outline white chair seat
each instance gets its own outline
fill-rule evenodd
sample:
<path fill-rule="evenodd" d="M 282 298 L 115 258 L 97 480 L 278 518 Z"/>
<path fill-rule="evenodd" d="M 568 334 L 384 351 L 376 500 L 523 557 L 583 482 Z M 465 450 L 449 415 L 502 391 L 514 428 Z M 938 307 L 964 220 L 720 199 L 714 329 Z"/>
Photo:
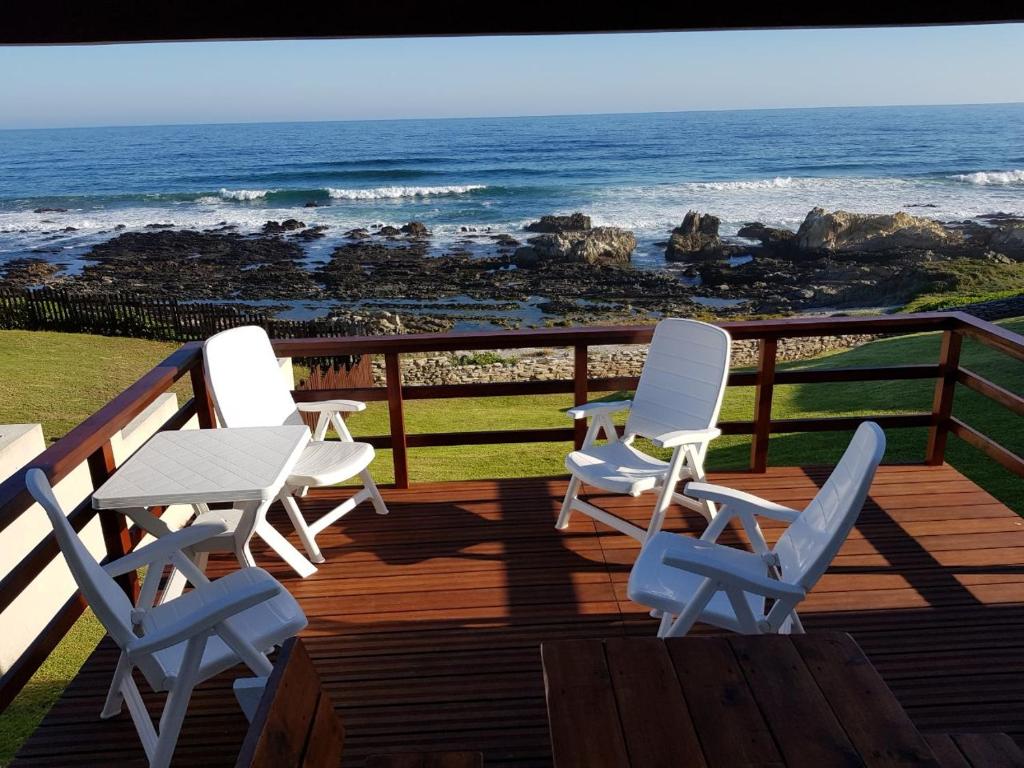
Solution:
<path fill-rule="evenodd" d="M 669 467 L 668 463 L 647 455 L 620 441 L 589 446 L 585 449 L 571 452 L 566 458 L 565 465 L 569 472 L 583 482 L 609 492 L 638 496 L 643 493 L 652 490 L 663 482 Z"/>
<path fill-rule="evenodd" d="M 334 485 L 350 479 L 368 467 L 374 458 L 374 448 L 368 443 L 333 441 L 312 441 L 304 450 L 291 475 L 288 480 L 288 485 L 317 487 Z"/>
<path fill-rule="evenodd" d="M 763 578 L 767 573 L 767 566 L 757 554 L 668 532 L 660 532 L 647 542 L 634 565 L 628 584 L 628 595 L 631 600 L 670 614 L 681 613 L 704 580 L 704 576 L 664 565 L 663 559 L 667 549 L 689 550 L 714 548 L 715 559 L 734 572 L 751 574 Z M 742 631 L 729 598 L 724 591 L 719 591 L 710 600 L 701 613 L 701 621 L 732 631 Z M 743 592 L 754 616 L 764 616 L 764 602 L 761 596 Z"/>
<path fill-rule="evenodd" d="M 227 619 L 226 623 L 258 649 L 265 651 L 295 635 L 306 626 L 306 619 L 298 603 L 286 589 L 277 595 Z M 212 582 L 201 590 L 192 590 L 166 603 L 155 606 L 146 612 L 142 622 L 145 633 L 151 633 L 184 619 L 214 599 L 228 597 L 244 585 L 276 581 L 269 573 L 256 566 L 235 571 Z M 207 679 L 238 664 L 239 658 L 216 633 L 209 638 L 205 647 L 199 673 L 200 679 Z M 172 689 L 188 642 L 184 642 L 153 653 L 166 674 L 163 690 Z"/>

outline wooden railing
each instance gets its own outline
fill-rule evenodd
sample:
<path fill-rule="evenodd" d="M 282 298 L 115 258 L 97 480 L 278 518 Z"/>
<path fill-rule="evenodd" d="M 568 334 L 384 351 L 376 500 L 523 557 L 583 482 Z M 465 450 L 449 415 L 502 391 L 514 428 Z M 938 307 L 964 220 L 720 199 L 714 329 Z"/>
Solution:
<path fill-rule="evenodd" d="M 959 437 L 1018 475 L 1024 476 L 1024 459 L 953 416 L 953 394 L 958 383 L 1020 415 L 1024 415 L 1024 398 L 960 366 L 959 353 L 965 337 L 1024 362 L 1024 337 L 960 312 L 875 317 L 813 318 L 724 323 L 735 340 L 756 340 L 760 346 L 757 370 L 730 373 L 728 385 L 755 387 L 753 421 L 719 423 L 724 433 L 751 435 L 750 470 L 763 473 L 768 465 L 768 441 L 772 433 L 850 430 L 869 417 L 885 428 L 930 427 L 925 463 L 942 464 L 949 433 Z M 545 329 L 458 334 L 432 334 L 386 337 L 339 337 L 275 340 L 274 347 L 280 356 L 315 357 L 350 355 L 384 355 L 387 386 L 355 389 L 296 391 L 296 399 L 308 401 L 340 397 L 388 402 L 390 434 L 359 438 L 393 451 L 396 486 L 409 486 L 408 447 L 545 442 L 582 440 L 579 427 L 408 434 L 403 406 L 406 400 L 571 393 L 576 404 L 585 402 L 589 393 L 630 389 L 636 386 L 635 377 L 588 377 L 589 347 L 649 343 L 653 326 L 627 326 L 602 328 Z M 182 377 L 190 377 L 194 395 L 161 429 L 179 429 L 195 415 L 204 429 L 214 426 L 214 413 L 206 388 L 200 343 L 187 343 L 35 459 L 28 467 L 40 467 L 55 484 L 85 461 L 95 488 L 115 470 L 110 439 Z M 567 380 L 412 386 L 402 384 L 401 355 L 462 350 L 497 350 L 529 347 L 571 347 L 574 351 L 574 376 Z M 936 382 L 931 412 L 890 415 L 773 419 L 771 413 L 775 385 L 931 379 Z M 921 332 L 942 332 L 941 356 L 935 364 L 810 370 L 776 370 L 778 343 L 783 338 L 871 334 L 902 334 Z M 26 653 L 0 679 L 0 711 L 7 706 L 85 608 L 81 597 L 75 594 L 36 638 Z M 50 533 L 0 580 L 0 611 L 8 607 L 60 552 Z M 68 515 L 75 530 L 80 530 L 99 513 L 108 560 L 120 557 L 135 544 L 120 514 L 93 511 L 89 497 Z M 33 504 L 24 485 L 24 469 L 0 485 L 0 531 L 4 530 Z M 126 578 L 123 587 L 132 592 L 136 585 Z"/>

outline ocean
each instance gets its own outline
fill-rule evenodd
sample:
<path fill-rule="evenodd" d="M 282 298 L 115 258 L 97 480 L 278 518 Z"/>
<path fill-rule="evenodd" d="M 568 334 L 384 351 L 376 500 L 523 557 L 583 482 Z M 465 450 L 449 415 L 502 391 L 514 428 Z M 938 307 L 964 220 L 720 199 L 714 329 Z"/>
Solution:
<path fill-rule="evenodd" d="M 505 118 L 125 127 L 0 131 L 0 261 L 30 255 L 71 265 L 96 242 L 154 223 L 205 229 L 225 222 L 254 232 L 268 220 L 292 218 L 329 226 L 328 237 L 310 246 L 314 259 L 335 245 L 347 229 L 420 220 L 432 230 L 437 250 L 477 233 L 519 232 L 524 224 L 545 214 L 584 211 L 597 223 L 634 230 L 640 243 L 633 261 L 644 268 L 664 265 L 660 243 L 690 208 L 720 216 L 724 235 L 751 221 L 796 229 L 812 206 L 863 212 L 906 211 L 943 220 L 959 220 L 999 212 L 1024 215 L 1024 104 L 997 105 L 770 110 Z"/>

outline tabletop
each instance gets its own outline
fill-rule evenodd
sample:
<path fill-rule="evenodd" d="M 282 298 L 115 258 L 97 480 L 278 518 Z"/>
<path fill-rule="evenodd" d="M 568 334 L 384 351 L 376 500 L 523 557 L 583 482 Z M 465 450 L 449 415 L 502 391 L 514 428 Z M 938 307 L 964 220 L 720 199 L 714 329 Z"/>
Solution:
<path fill-rule="evenodd" d="M 310 439 L 310 432 L 306 426 L 290 426 L 167 431 L 156 434 L 122 465 L 93 495 L 93 506 L 98 509 L 122 509 L 176 504 L 265 502 L 276 496 Z"/>
<path fill-rule="evenodd" d="M 817 768 L 827 766 L 940 766 L 930 747 L 855 641 L 843 632 L 800 635 L 733 636 L 552 641 L 541 644 L 553 754 L 556 767 L 710 766 L 766 765 Z"/>

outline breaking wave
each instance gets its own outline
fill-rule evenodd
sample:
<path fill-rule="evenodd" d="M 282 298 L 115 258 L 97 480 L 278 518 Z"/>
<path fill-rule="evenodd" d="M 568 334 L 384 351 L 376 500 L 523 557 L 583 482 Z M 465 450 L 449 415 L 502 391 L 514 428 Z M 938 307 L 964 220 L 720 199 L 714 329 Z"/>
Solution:
<path fill-rule="evenodd" d="M 966 183 L 985 186 L 992 185 L 1003 185 L 1024 184 L 1024 170 L 1012 170 L 1008 171 L 995 171 L 985 172 L 981 171 L 965 174 L 957 174 L 950 177 L 954 180 Z"/>
<path fill-rule="evenodd" d="M 231 200 L 246 201 L 250 201 L 265 198 L 271 190 L 230 190 L 223 187 L 219 193 L 222 198 Z"/>
<path fill-rule="evenodd" d="M 750 181 L 694 182 L 690 185 L 694 188 L 720 191 L 739 190 L 776 189 L 791 187 L 795 180 L 791 177 L 775 177 L 770 179 Z"/>
<path fill-rule="evenodd" d="M 416 187 L 400 186 L 395 186 L 364 189 L 345 189 L 327 188 L 328 196 L 334 199 L 359 200 L 393 199 L 411 197 L 420 197 L 436 195 L 456 195 L 487 188 L 485 185 L 450 185 L 446 186 L 420 186 Z"/>

